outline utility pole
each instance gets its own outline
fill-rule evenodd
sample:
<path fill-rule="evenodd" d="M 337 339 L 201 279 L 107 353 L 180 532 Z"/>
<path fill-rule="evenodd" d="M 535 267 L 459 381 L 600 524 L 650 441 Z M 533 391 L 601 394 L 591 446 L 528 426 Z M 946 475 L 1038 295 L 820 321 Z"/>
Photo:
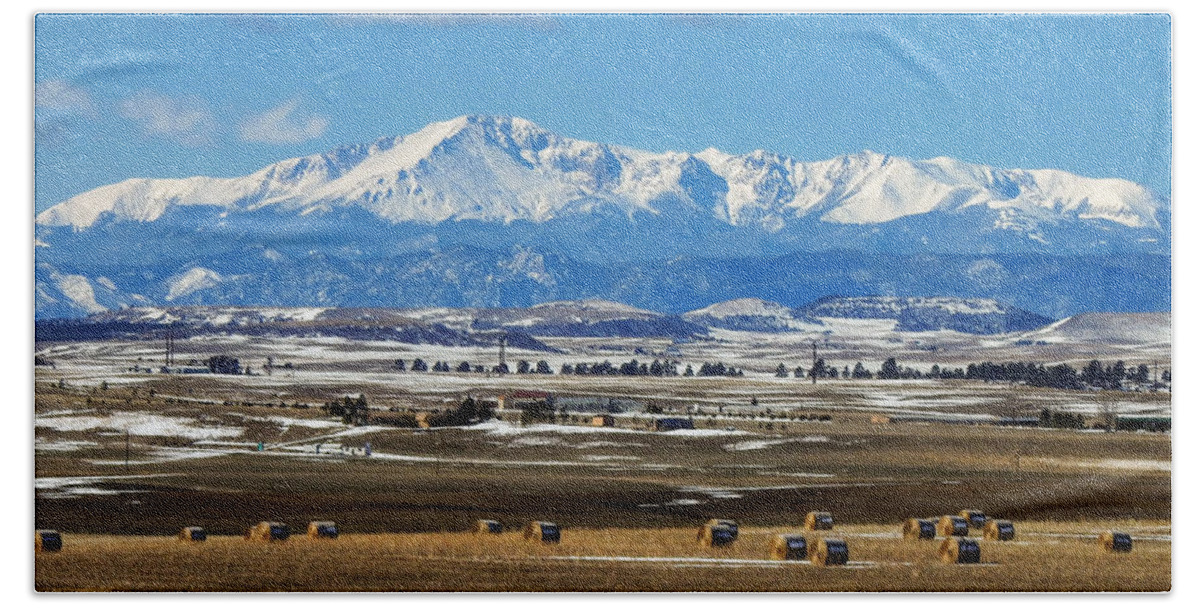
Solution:
<path fill-rule="evenodd" d="M 816 385 L 817 379 L 817 371 L 816 367 L 817 361 L 817 346 L 815 340 L 812 344 L 812 368 L 810 374 L 812 378 L 812 383 Z"/>
<path fill-rule="evenodd" d="M 129 469 L 130 449 L 130 433 L 128 427 L 125 430 L 125 455 L 124 464 L 127 474 Z"/>
<path fill-rule="evenodd" d="M 1154 374 L 1152 384 L 1152 391 L 1157 392 L 1159 380 L 1158 365 L 1158 361 L 1154 359 L 1153 364 L 1154 370 Z"/>
<path fill-rule="evenodd" d="M 504 334 L 499 337 L 499 367 L 502 371 L 506 365 L 505 358 L 505 349 L 507 337 L 508 335 Z"/>

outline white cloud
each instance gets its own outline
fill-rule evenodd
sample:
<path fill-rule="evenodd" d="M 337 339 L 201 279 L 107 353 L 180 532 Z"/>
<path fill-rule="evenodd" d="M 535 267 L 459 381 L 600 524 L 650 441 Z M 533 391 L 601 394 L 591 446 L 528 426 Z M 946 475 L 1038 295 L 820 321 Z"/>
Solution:
<path fill-rule="evenodd" d="M 314 139 L 322 135 L 328 125 L 328 119 L 318 115 L 312 115 L 305 121 L 293 116 L 299 104 L 298 100 L 292 100 L 258 115 L 252 116 L 243 122 L 240 129 L 242 140 L 250 142 L 281 144 L 295 144 Z"/>
<path fill-rule="evenodd" d="M 195 146 L 210 143 L 217 129 L 216 121 L 204 100 L 194 96 L 174 98 L 149 90 L 145 90 L 125 100 L 120 105 L 120 112 L 123 117 L 139 123 L 145 135 L 172 139 L 186 145 Z"/>
<path fill-rule="evenodd" d="M 59 79 L 50 79 L 35 84 L 35 108 L 46 109 L 90 115 L 94 114 L 95 106 L 89 93 L 83 89 L 72 85 L 67 81 Z"/>

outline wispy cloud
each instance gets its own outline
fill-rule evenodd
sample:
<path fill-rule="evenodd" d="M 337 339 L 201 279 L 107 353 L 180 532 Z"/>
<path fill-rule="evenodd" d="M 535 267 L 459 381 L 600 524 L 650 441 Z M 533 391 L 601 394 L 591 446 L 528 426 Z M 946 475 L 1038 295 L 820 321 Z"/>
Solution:
<path fill-rule="evenodd" d="M 90 94 L 85 90 L 60 79 L 53 79 L 40 82 L 35 85 L 35 108 L 89 115 L 95 115 L 95 106 Z"/>
<path fill-rule="evenodd" d="M 294 144 L 314 139 L 322 135 L 328 125 L 328 121 L 324 116 L 310 115 L 306 120 L 294 115 L 299 105 L 299 100 L 292 100 L 258 115 L 251 116 L 241 124 L 240 131 L 242 140 L 249 142 L 277 144 Z"/>
<path fill-rule="evenodd" d="M 146 136 L 167 138 L 189 146 L 203 145 L 211 142 L 217 129 L 216 120 L 203 99 L 193 96 L 178 98 L 170 97 L 151 90 L 144 90 L 121 102 L 119 109 L 122 116 L 138 123 Z"/>

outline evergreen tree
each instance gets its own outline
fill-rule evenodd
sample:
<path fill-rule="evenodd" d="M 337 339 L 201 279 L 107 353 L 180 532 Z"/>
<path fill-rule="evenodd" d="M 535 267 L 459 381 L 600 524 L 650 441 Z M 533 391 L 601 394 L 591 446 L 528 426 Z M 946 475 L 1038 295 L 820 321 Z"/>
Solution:
<path fill-rule="evenodd" d="M 877 375 L 881 379 L 900 379 L 900 372 L 897 364 L 895 358 L 888 358 L 883 364 L 882 368 Z"/>
<path fill-rule="evenodd" d="M 785 378 L 789 375 L 786 367 L 782 362 L 777 367 L 774 375 L 778 378 Z"/>

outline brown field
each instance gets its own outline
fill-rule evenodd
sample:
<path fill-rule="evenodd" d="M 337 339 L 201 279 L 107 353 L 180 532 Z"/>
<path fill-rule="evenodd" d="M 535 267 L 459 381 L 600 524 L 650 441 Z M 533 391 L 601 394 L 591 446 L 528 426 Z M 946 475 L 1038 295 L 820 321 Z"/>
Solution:
<path fill-rule="evenodd" d="M 310 590 L 383 591 L 905 591 L 1165 591 L 1171 588 L 1169 522 L 1143 520 L 1135 522 L 1017 522 L 1018 539 L 1006 542 L 980 540 L 983 564 L 947 565 L 937 561 L 937 541 L 905 541 L 899 538 L 900 525 L 843 525 L 825 535 L 847 539 L 851 563 L 844 567 L 818 567 L 806 562 L 767 562 L 768 541 L 774 533 L 797 532 L 799 528 L 743 528 L 738 541 L 724 549 L 702 549 L 695 542 L 695 529 L 564 529 L 561 545 L 529 544 L 516 531 L 493 536 L 466 533 L 346 534 L 332 542 L 299 537 L 271 545 L 246 542 L 241 537 L 217 536 L 204 543 L 186 544 L 167 537 L 66 535 L 62 553 L 36 555 L 36 588 L 41 591 L 98 590 L 179 591 L 297 591 Z M 1100 531 L 1114 526 L 1135 536 L 1133 553 L 1105 554 L 1094 540 Z M 807 532 L 811 546 L 818 533 Z"/>
<path fill-rule="evenodd" d="M 971 409 L 1005 415 L 1026 414 L 1044 399 L 1063 404 L 1111 399 L 1169 405 L 1169 395 L 1090 394 L 966 383 L 786 387 L 791 413 L 832 414 L 826 422 L 752 416 L 697 421 L 698 436 L 646 432 L 637 418 L 622 418 L 616 431 L 567 426 L 410 429 L 334 425 L 316 409 L 291 407 L 301 394 L 316 402 L 343 387 L 296 385 L 286 399 L 244 389 L 231 390 L 212 379 L 177 377 L 134 388 L 36 384 L 35 525 L 64 532 L 64 552 L 36 555 L 35 585 L 40 590 L 726 590 L 733 591 L 1168 590 L 1171 585 L 1171 436 L 1163 433 L 1115 433 L 943 424 L 873 424 L 861 407 L 878 390 L 901 392 L 915 403 L 985 394 L 1000 401 Z M 983 566 L 948 566 L 937 561 L 937 543 L 900 540 L 902 520 L 958 512 L 966 507 L 1017 522 L 1016 542 L 982 541 Z M 806 512 L 829 510 L 850 546 L 852 564 L 844 569 L 764 562 L 772 533 L 799 532 Z M 197 429 L 238 429 L 238 434 L 210 443 L 168 431 L 133 434 L 126 467 L 125 436 L 117 427 L 73 427 L 55 420 L 117 419 L 153 415 Z M 279 545 L 246 543 L 240 534 L 259 520 L 284 521 L 299 533 L 310 520 L 336 520 L 344 537 L 328 543 L 298 537 Z M 483 538 L 465 532 L 480 518 L 498 519 L 513 531 L 532 519 L 554 521 L 565 527 L 561 546 L 528 545 L 514 532 Z M 694 543 L 695 526 L 712 517 L 738 519 L 742 538 L 729 549 L 704 551 Z M 1136 539 L 1132 555 L 1105 555 L 1094 540 L 1106 528 L 1127 531 Z M 750 380 L 710 386 L 745 396 L 772 387 L 770 382 Z M 191 546 L 172 540 L 181 527 L 205 527 L 211 541 Z M 611 390 L 662 394 L 663 385 L 611 385 Z M 359 448 L 371 442 L 372 457 L 338 450 Z M 435 392 L 402 398 L 434 400 Z M 374 406 L 390 403 L 371 394 Z"/>

